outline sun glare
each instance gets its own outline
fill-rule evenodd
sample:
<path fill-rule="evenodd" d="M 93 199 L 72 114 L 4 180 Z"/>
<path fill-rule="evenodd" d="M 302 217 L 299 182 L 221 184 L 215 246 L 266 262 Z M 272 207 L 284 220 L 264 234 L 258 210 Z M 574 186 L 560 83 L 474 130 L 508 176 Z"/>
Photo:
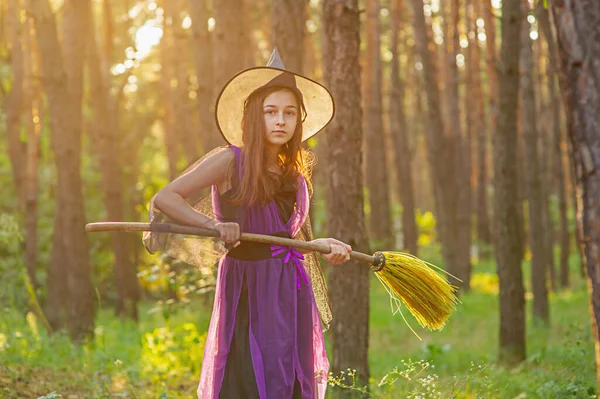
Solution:
<path fill-rule="evenodd" d="M 139 28 L 136 33 L 135 37 L 138 59 L 142 59 L 148 55 L 153 47 L 159 43 L 163 33 L 163 30 L 159 27 L 150 25 L 147 23 Z"/>

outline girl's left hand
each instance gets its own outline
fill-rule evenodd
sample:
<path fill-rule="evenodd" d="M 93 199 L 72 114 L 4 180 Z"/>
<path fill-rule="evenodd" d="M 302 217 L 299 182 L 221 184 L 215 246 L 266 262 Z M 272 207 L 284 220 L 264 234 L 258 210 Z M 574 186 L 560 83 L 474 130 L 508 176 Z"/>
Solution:
<path fill-rule="evenodd" d="M 350 252 L 352 252 L 351 246 L 340 241 L 332 238 L 325 238 L 321 239 L 317 239 L 312 241 L 313 244 L 327 245 L 331 247 L 331 252 L 327 254 L 321 254 L 322 257 L 328 262 L 332 264 L 339 264 L 345 262 L 350 259 Z"/>

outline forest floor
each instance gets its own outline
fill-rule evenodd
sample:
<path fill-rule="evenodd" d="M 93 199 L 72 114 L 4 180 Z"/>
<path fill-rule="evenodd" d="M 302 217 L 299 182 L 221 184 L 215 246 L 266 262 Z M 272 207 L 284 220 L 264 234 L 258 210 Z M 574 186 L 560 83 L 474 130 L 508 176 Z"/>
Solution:
<path fill-rule="evenodd" d="M 578 259 L 573 259 L 571 266 L 572 289 L 550 294 L 551 323 L 548 328 L 531 320 L 531 292 L 527 292 L 527 360 L 515 368 L 502 367 L 496 362 L 498 354 L 498 282 L 492 261 L 480 262 L 474 265 L 470 292 L 462 296 L 458 309 L 442 331 L 431 332 L 419 329 L 406 310 L 403 314 L 422 340 L 412 333 L 400 315 L 391 315 L 389 298 L 377 279 L 372 278 L 370 305 L 370 371 L 369 396 L 375 398 L 541 398 L 596 398 L 594 358 L 586 284 L 579 272 Z M 94 340 L 84 345 L 73 346 L 65 335 L 58 334 L 48 337 L 35 317 L 22 315 L 12 308 L 0 309 L 0 398 L 66 398 L 70 399 L 99 398 L 194 398 L 201 365 L 205 334 L 210 316 L 210 305 L 201 301 L 191 303 L 172 306 L 169 311 L 156 311 L 155 303 L 147 302 L 142 305 L 139 325 L 116 318 L 110 309 L 102 309 L 98 315 Z M 333 375 L 331 392 L 342 389 L 356 389 L 358 394 L 364 388 L 352 386 L 352 375 Z M 527 289 L 530 285 L 529 265 L 525 262 L 524 279 Z"/>

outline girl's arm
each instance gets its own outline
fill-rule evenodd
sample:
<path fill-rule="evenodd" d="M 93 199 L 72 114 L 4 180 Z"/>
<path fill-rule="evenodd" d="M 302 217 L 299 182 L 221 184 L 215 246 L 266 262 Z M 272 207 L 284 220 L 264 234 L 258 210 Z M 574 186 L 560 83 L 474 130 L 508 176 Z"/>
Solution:
<path fill-rule="evenodd" d="M 158 192 L 154 200 L 155 206 L 174 221 L 182 224 L 215 229 L 221 231 L 221 239 L 227 242 L 235 242 L 239 237 L 239 226 L 235 223 L 220 223 L 197 211 L 185 200 L 203 189 L 216 184 L 223 192 L 227 190 L 228 180 L 228 171 L 235 159 L 235 154 L 229 148 L 212 155 L 199 164 L 196 168 L 174 180 Z"/>

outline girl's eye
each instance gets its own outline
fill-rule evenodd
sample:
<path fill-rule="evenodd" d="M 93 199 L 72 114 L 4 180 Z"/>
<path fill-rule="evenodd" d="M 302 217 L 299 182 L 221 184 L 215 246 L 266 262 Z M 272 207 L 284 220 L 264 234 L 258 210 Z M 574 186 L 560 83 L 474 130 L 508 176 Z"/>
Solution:
<path fill-rule="evenodd" d="M 295 114 L 295 112 L 293 111 L 288 111 L 288 113 L 287 114 L 291 116 L 294 116 Z"/>
<path fill-rule="evenodd" d="M 269 115 L 272 115 L 276 112 L 272 110 L 268 110 L 266 113 Z"/>

